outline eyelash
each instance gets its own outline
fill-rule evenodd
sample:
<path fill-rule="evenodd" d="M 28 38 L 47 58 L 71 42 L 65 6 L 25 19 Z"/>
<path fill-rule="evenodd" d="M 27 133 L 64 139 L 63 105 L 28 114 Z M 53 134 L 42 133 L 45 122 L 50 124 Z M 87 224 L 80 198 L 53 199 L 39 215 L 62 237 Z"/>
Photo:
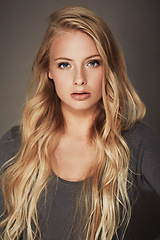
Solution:
<path fill-rule="evenodd" d="M 63 62 L 58 64 L 58 68 L 63 69 L 67 68 L 71 65 L 70 64 L 66 62 Z"/>
<path fill-rule="evenodd" d="M 87 65 L 89 65 L 92 67 L 96 67 L 100 66 L 100 61 L 98 60 L 94 60 L 90 61 Z M 92 65 L 90 65 L 90 64 L 91 64 Z M 94 64 L 94 65 L 93 66 L 93 64 Z"/>
<path fill-rule="evenodd" d="M 88 66 L 92 67 L 96 67 L 100 66 L 100 61 L 98 60 L 92 60 L 88 62 L 87 65 Z M 58 68 L 62 69 L 66 69 L 70 67 L 70 64 L 66 62 L 63 62 L 58 64 Z"/>

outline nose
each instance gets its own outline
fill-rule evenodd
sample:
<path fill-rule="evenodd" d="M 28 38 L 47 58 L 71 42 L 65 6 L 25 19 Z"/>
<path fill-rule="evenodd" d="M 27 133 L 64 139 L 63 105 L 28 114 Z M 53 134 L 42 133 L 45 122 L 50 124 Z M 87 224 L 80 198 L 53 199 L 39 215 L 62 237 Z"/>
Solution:
<path fill-rule="evenodd" d="M 75 70 L 74 83 L 73 81 L 74 85 L 80 86 L 88 84 L 87 83 L 86 76 L 85 78 L 85 73 L 83 68 L 80 68 Z"/>

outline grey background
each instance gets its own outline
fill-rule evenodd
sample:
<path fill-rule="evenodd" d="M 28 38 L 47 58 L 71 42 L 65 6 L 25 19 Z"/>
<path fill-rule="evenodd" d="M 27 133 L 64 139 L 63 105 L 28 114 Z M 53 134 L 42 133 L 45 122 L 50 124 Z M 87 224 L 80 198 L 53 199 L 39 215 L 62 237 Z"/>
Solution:
<path fill-rule="evenodd" d="M 160 64 L 160 0 L 80 0 L 82 1 L 62 0 L 57 1 L 51 0 L 0 0 L 0 136 L 4 134 L 11 126 L 18 123 L 21 116 L 25 100 L 25 89 L 27 81 L 29 77 L 33 60 L 42 40 L 47 24 L 47 18 L 51 12 L 58 8 L 70 5 L 79 5 L 87 7 L 98 13 L 108 24 L 123 50 L 130 79 L 142 99 L 146 105 L 147 111 L 145 121 L 150 124 L 157 134 L 160 135 L 160 114 L 159 110 L 160 102 L 159 98 L 160 92 L 160 82 L 159 78 Z M 157 236 L 159 230 L 160 216 L 160 207 L 159 200 L 156 195 L 152 195 L 144 194 L 136 204 L 133 212 L 132 225 L 126 239 L 133 240 L 131 239 L 150 240 Z"/>
<path fill-rule="evenodd" d="M 21 116 L 25 100 L 25 90 L 27 81 L 29 77 L 32 64 L 35 55 L 39 47 L 47 25 L 47 18 L 51 12 L 58 8 L 70 5 L 79 5 L 87 7 L 95 11 L 107 22 L 116 38 L 123 50 L 130 79 L 142 99 L 146 105 L 147 109 L 147 114 L 145 119 L 160 136 L 160 120 L 159 105 L 160 83 L 159 79 L 160 59 L 160 0 L 101 0 L 97 1 L 91 0 L 83 0 L 79 1 L 65 0 L 58 1 L 50 0 L 6 0 L 4 1 L 0 0 L 0 77 L 0 136 L 4 134 L 12 125 L 17 124 Z"/>

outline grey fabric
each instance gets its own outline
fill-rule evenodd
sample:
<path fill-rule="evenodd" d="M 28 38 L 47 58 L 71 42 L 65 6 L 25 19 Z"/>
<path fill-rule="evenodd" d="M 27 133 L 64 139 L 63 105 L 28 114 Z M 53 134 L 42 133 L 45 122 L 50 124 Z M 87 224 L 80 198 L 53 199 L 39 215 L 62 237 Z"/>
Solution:
<path fill-rule="evenodd" d="M 122 134 L 128 145 L 131 153 L 130 168 L 135 174 L 132 175 L 133 183 L 133 187 L 129 191 L 129 196 L 132 204 L 134 204 L 138 196 L 139 192 L 156 192 L 160 197 L 160 145 L 159 140 L 150 127 L 141 122 L 136 124 L 131 130 L 123 132 Z M 70 182 L 56 177 L 54 173 L 52 173 L 47 185 L 47 199 L 45 205 L 45 194 L 42 192 L 38 205 L 39 224 L 42 232 L 42 239 L 47 240 L 51 239 L 60 240 L 66 240 L 72 226 L 78 193 L 80 192 L 83 181 L 79 182 Z M 0 166 L 2 166 L 6 161 L 17 153 L 20 147 L 21 137 L 19 129 L 19 126 L 15 126 L 3 136 L 0 142 Z M 76 239 L 83 239 L 83 237 L 78 236 L 72 230 L 70 237 L 71 240 Z M 3 211 L 3 199 L 2 192 L 0 192 L 0 215 Z M 74 221 L 78 223 L 78 216 Z"/>

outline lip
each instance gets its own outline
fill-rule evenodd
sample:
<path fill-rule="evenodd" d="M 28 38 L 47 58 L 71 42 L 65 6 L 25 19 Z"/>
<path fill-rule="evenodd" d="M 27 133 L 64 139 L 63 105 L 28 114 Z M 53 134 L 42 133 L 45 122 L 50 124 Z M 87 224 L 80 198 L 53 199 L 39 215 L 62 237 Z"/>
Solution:
<path fill-rule="evenodd" d="M 71 95 L 72 98 L 79 101 L 83 101 L 89 98 L 90 97 L 90 93 L 85 91 L 75 91 L 77 92 L 73 92 Z"/>

